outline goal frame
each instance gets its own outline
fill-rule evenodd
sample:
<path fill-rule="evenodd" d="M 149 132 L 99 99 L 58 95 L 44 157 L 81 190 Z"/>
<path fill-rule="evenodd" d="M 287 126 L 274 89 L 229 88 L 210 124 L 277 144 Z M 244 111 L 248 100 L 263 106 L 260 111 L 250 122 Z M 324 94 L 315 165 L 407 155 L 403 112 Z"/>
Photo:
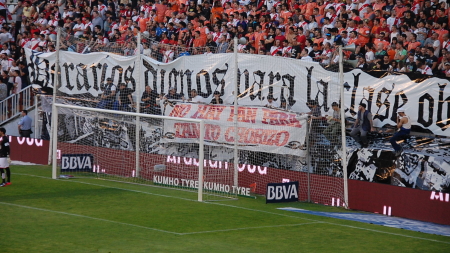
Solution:
<path fill-rule="evenodd" d="M 104 109 L 84 107 L 64 104 L 54 103 L 53 106 L 52 129 L 52 179 L 58 179 L 58 167 L 57 160 L 58 140 L 57 136 L 58 128 L 58 112 L 57 114 L 59 108 L 65 108 L 77 110 L 88 111 L 121 115 L 126 115 L 136 117 L 136 119 L 143 118 L 149 118 L 165 120 L 172 120 L 188 122 L 192 123 L 196 123 L 200 125 L 199 134 L 199 155 L 198 180 L 199 186 L 197 190 L 197 199 L 199 202 L 203 202 L 203 184 L 204 162 L 204 148 L 205 128 L 205 124 L 204 120 L 187 118 L 183 118 L 163 116 L 131 112 L 110 110 Z M 140 168 L 139 163 L 139 155 L 136 155 L 136 175 L 139 175 Z M 136 141 L 135 148 L 135 152 L 139 153 L 139 141 Z"/>

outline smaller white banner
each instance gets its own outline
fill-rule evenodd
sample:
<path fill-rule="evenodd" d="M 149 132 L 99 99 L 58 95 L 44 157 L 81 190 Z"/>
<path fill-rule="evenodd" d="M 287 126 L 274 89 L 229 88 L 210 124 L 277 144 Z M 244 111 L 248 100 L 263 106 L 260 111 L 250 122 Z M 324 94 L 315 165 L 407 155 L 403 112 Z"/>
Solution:
<path fill-rule="evenodd" d="M 305 141 L 307 121 L 305 117 L 299 117 L 297 114 L 279 110 L 261 107 L 240 106 L 238 109 L 238 142 L 239 148 L 254 151 L 294 155 L 301 156 L 301 148 Z M 167 106 L 164 111 L 165 116 L 184 118 L 202 119 L 205 120 L 205 141 L 207 145 L 222 146 L 226 146 L 233 147 L 235 138 L 235 127 L 233 123 L 234 115 L 234 106 L 197 104 L 185 103 L 179 103 L 173 106 Z M 170 142 L 187 143 L 197 142 L 199 137 L 199 124 L 179 121 L 166 121 L 164 126 L 165 136 L 172 136 L 172 139 L 165 139 Z"/>

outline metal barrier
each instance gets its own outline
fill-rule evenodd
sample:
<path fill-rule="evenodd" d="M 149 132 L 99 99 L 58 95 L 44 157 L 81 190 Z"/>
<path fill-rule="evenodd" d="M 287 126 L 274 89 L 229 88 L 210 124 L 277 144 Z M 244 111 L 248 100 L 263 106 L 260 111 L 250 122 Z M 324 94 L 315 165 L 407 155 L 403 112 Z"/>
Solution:
<path fill-rule="evenodd" d="M 19 115 L 21 111 L 25 109 L 28 110 L 33 107 L 37 104 L 35 96 L 32 89 L 31 85 L 23 89 L 17 94 L 11 95 L 2 101 L 0 101 L 0 125 L 2 125 L 11 119 L 12 119 Z"/>

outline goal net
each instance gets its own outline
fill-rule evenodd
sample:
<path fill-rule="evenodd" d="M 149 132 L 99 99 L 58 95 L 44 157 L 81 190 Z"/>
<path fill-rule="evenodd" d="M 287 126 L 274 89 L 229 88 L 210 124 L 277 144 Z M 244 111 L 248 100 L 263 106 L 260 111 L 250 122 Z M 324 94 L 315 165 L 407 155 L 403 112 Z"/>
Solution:
<path fill-rule="evenodd" d="M 201 120 L 169 117 L 120 111 L 113 111 L 62 104 L 55 104 L 58 115 L 56 151 L 58 156 L 56 169 L 60 178 L 85 177 L 161 186 L 198 192 L 198 200 L 213 200 L 227 198 L 233 198 L 236 194 L 232 192 L 233 184 L 233 170 L 228 170 L 224 165 L 222 169 L 203 166 L 206 162 L 204 155 L 205 127 Z M 173 155 L 184 152 L 184 157 Z"/>

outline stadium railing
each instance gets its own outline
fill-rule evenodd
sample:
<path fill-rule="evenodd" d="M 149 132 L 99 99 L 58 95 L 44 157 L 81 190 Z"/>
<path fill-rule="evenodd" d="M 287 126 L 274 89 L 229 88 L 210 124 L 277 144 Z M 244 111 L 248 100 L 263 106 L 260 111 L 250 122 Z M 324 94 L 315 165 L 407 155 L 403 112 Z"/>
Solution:
<path fill-rule="evenodd" d="M 6 123 L 10 120 L 18 116 L 22 110 L 29 110 L 37 105 L 37 98 L 34 93 L 31 85 L 23 89 L 17 94 L 13 94 L 9 96 L 0 102 L 0 126 Z"/>

